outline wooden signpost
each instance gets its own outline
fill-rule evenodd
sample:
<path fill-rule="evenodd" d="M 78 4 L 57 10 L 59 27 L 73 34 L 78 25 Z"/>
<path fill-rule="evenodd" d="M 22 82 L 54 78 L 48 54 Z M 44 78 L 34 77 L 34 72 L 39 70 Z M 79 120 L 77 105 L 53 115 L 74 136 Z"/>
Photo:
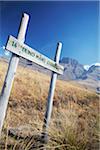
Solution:
<path fill-rule="evenodd" d="M 20 56 L 33 62 L 50 70 L 55 72 L 59 74 L 63 74 L 63 67 L 54 61 L 43 55 L 34 49 L 31 48 L 25 44 L 20 42 L 20 41 L 12 36 L 9 36 L 8 43 L 7 41 L 6 49 Z"/>
<path fill-rule="evenodd" d="M 35 63 L 52 71 L 52 75 L 51 80 L 50 87 L 49 91 L 47 104 L 45 116 L 43 128 L 44 138 L 44 140 L 47 136 L 47 131 L 49 124 L 52 110 L 52 106 L 54 93 L 56 83 L 57 75 L 58 74 L 63 74 L 64 67 L 59 64 L 59 62 L 62 45 L 60 42 L 58 43 L 56 51 L 55 59 L 54 61 L 45 56 L 38 52 L 34 49 L 31 48 L 25 44 L 24 45 L 26 31 L 28 23 L 29 17 L 30 16 L 24 13 L 22 19 L 21 24 L 19 29 L 18 38 L 16 39 L 15 37 L 11 36 L 9 36 L 6 47 L 6 49 L 12 52 L 12 56 L 10 60 L 7 72 L 3 86 L 0 97 L 0 135 L 2 130 L 2 129 L 6 113 L 8 102 L 14 78 L 17 68 L 20 56 Z"/>

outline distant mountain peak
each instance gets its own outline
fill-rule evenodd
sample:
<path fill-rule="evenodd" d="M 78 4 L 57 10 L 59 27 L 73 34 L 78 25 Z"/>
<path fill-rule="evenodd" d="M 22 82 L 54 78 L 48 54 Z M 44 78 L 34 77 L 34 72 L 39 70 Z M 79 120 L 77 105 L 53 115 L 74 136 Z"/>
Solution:
<path fill-rule="evenodd" d="M 96 63 L 92 65 L 99 66 L 100 66 L 100 63 Z"/>
<path fill-rule="evenodd" d="M 96 67 L 100 67 L 100 63 L 94 63 L 90 65 L 84 65 L 84 69 L 88 71 L 90 67 L 95 66 Z"/>
<path fill-rule="evenodd" d="M 62 79 L 69 80 L 76 80 L 80 78 L 84 72 L 85 70 L 82 64 L 80 64 L 77 60 L 67 57 L 63 57 L 61 61 L 60 62 L 64 67 L 64 73 L 62 77 Z"/>
<path fill-rule="evenodd" d="M 84 65 L 84 69 L 88 71 L 88 70 L 90 66 L 91 65 Z"/>

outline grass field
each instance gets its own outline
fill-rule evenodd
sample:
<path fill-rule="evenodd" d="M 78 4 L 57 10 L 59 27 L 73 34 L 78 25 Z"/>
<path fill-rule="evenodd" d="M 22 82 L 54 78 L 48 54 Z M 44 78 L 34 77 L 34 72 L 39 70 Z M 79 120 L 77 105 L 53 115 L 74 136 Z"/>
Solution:
<path fill-rule="evenodd" d="M 46 104 L 48 94 L 50 79 L 50 77 L 44 74 L 29 69 L 21 66 L 19 66 L 16 74 L 10 97 L 7 111 L 7 115 L 5 121 L 1 139 L 0 144 L 0 150 L 32 150 L 37 149 L 35 150 L 45 149 L 58 150 L 99 150 L 99 96 L 95 93 L 79 86 L 77 83 L 67 82 L 62 81 L 58 80 L 56 86 L 53 104 L 53 111 L 49 129 L 48 128 L 49 136 L 49 142 L 46 144 L 42 144 L 40 138 L 41 140 L 40 134 L 41 136 Z M 0 60 L 0 90 L 1 90 L 7 68 L 7 63 Z"/>

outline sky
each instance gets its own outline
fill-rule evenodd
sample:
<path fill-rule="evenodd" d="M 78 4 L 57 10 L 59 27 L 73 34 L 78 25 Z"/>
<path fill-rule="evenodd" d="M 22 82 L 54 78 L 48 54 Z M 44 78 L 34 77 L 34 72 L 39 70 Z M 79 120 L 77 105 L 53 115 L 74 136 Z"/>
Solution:
<path fill-rule="evenodd" d="M 24 12 L 30 15 L 30 19 L 29 22 L 26 36 L 25 43 L 31 47 L 36 49 L 36 50 L 52 59 L 54 59 L 57 44 L 59 41 L 62 42 L 63 46 L 61 55 L 61 59 L 64 57 L 68 57 L 73 58 L 79 61 L 79 63 L 84 64 L 89 64 L 89 65 L 96 62 L 99 62 L 99 45 L 98 41 L 99 35 L 98 27 L 99 7 L 98 1 L 21 1 L 4 1 L 0 1 L 0 53 L 2 53 L 2 49 L 1 47 L 6 44 L 8 36 L 11 35 L 15 36 L 17 39 L 18 31 L 22 15 Z"/>

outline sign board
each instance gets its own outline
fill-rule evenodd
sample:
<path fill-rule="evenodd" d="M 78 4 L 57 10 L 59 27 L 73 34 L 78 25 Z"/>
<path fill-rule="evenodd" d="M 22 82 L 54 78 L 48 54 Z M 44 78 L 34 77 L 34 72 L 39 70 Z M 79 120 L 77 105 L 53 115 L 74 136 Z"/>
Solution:
<path fill-rule="evenodd" d="M 35 63 L 41 66 L 43 66 L 43 67 L 48 69 L 59 74 L 63 74 L 63 70 L 64 70 L 63 66 L 62 66 L 58 64 L 54 61 L 45 56 L 38 52 L 34 49 L 33 49 L 25 44 L 21 43 L 19 40 L 14 37 L 10 35 L 6 46 L 6 49 L 22 57 Z"/>

